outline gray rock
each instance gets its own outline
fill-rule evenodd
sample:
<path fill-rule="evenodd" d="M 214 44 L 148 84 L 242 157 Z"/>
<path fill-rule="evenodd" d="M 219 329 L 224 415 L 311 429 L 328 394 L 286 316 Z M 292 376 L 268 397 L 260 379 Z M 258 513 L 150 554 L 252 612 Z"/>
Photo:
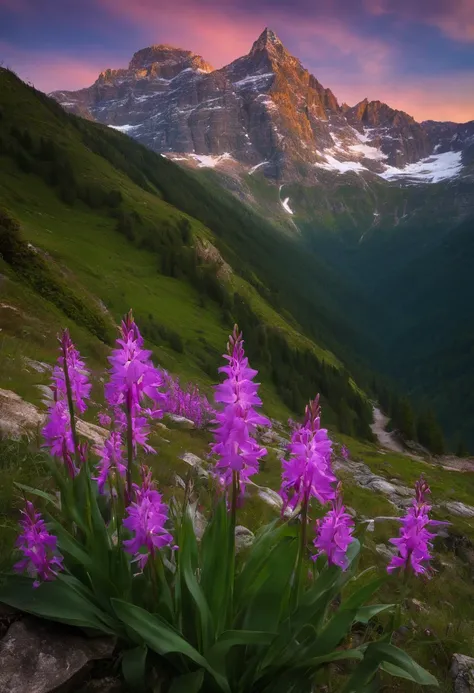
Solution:
<path fill-rule="evenodd" d="M 261 437 L 261 442 L 267 445 L 272 445 L 281 448 L 286 449 L 289 442 L 287 438 L 285 438 L 272 429 L 264 431 Z"/>
<path fill-rule="evenodd" d="M 454 693 L 474 693 L 474 658 L 460 654 L 454 654 L 453 656 L 450 673 L 454 681 Z"/>
<path fill-rule="evenodd" d="M 192 452 L 186 452 L 182 455 L 181 459 L 196 470 L 199 476 L 205 478 L 209 478 L 209 473 L 207 469 L 205 469 L 203 460 Z"/>
<path fill-rule="evenodd" d="M 194 429 L 194 422 L 191 420 L 185 417 L 173 414 L 167 414 L 168 419 L 175 424 L 181 428 L 188 429 Z"/>
<path fill-rule="evenodd" d="M 391 561 L 391 560 L 393 556 L 396 552 L 387 545 L 383 543 L 381 543 L 376 545 L 375 549 L 378 554 L 385 560 L 388 561 L 386 562 Z"/>
<path fill-rule="evenodd" d="M 0 644 L 0 692 L 5 693 L 51 693 L 61 687 L 61 691 L 71 690 L 83 681 L 94 661 L 111 657 L 115 646 L 114 640 L 110 638 L 86 638 L 72 629 L 30 618 L 14 621 Z"/>
<path fill-rule="evenodd" d="M 247 528 L 243 526 L 238 525 L 235 529 L 235 541 L 236 551 L 238 552 L 252 545 L 255 537 L 253 532 Z"/>
<path fill-rule="evenodd" d="M 85 684 L 77 693 L 121 693 L 125 690 L 122 683 L 119 678 L 108 676 L 102 678 L 92 679 Z"/>
<path fill-rule="evenodd" d="M 450 512 L 455 515 L 469 518 L 474 517 L 474 507 L 470 506 L 458 501 L 450 501 L 444 503 L 444 507 Z"/>

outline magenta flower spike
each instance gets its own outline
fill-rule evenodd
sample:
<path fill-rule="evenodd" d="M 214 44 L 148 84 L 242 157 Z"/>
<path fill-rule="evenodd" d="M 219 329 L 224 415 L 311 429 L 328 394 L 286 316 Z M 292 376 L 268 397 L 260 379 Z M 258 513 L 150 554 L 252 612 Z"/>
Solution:
<path fill-rule="evenodd" d="M 229 337 L 228 352 L 224 357 L 229 363 L 225 365 L 218 370 L 227 376 L 225 381 L 215 387 L 215 401 L 224 405 L 222 410 L 216 412 L 214 422 L 216 426 L 214 433 L 215 442 L 211 447 L 211 452 L 219 457 L 216 466 L 216 477 L 228 488 L 233 484 L 234 472 L 237 476 L 240 493 L 243 494 L 246 482 L 259 471 L 259 460 L 268 453 L 266 449 L 258 444 L 255 438 L 257 426 L 271 427 L 271 422 L 256 411 L 256 407 L 260 407 L 262 403 L 258 393 L 259 384 L 252 381 L 259 372 L 250 368 L 244 352 L 242 335 L 235 325 L 233 334 Z"/>
<path fill-rule="evenodd" d="M 354 530 L 354 522 L 350 515 L 346 513 L 342 497 L 342 486 L 340 482 L 338 485 L 336 499 L 332 501 L 332 507 L 325 517 L 317 521 L 316 528 L 316 537 L 314 541 L 314 547 L 319 550 L 312 557 L 314 561 L 322 554 L 326 554 L 329 565 L 338 565 L 342 570 L 346 570 L 348 566 L 347 555 L 347 551 L 349 546 L 353 540 L 352 534 Z"/>
<path fill-rule="evenodd" d="M 344 445 L 341 445 L 340 452 L 341 456 L 346 460 L 348 460 L 350 456 L 350 452 L 348 448 Z"/>
<path fill-rule="evenodd" d="M 432 506 L 428 504 L 429 487 L 422 476 L 415 486 L 415 497 L 405 517 L 400 520 L 402 525 L 398 538 L 390 539 L 391 543 L 398 549 L 398 555 L 393 557 L 387 568 L 388 573 L 392 573 L 398 570 L 407 571 L 412 570 L 415 575 L 428 575 L 431 571 L 430 565 L 432 545 L 432 541 L 435 535 L 429 531 L 431 527 L 450 524 L 446 522 L 434 521 L 428 516 Z"/>
<path fill-rule="evenodd" d="M 127 516 L 124 520 L 122 525 L 135 535 L 130 539 L 123 542 L 125 550 L 134 556 L 134 560 L 143 572 L 150 556 L 154 557 L 156 551 L 168 546 L 173 546 L 173 537 L 165 527 L 168 517 L 168 507 L 162 500 L 161 494 L 155 490 L 151 477 L 151 472 L 145 468 L 142 468 L 142 485 L 132 484 L 136 499 L 126 508 Z"/>
<path fill-rule="evenodd" d="M 18 572 L 27 572 L 34 580 L 33 587 L 37 588 L 42 582 L 54 580 L 59 572 L 63 569 L 63 558 L 57 549 L 57 538 L 48 531 L 40 513 L 36 512 L 32 503 L 27 500 L 25 510 L 21 510 L 23 518 L 20 522 L 21 532 L 16 543 L 17 547 L 23 554 L 23 558 L 13 568 Z"/>
<path fill-rule="evenodd" d="M 131 422 L 133 446 L 136 453 L 137 445 L 142 445 L 147 452 L 155 452 L 152 448 L 148 446 L 147 441 L 149 430 L 147 418 L 142 415 L 142 405 L 145 396 L 151 398 L 158 407 L 165 405 L 165 396 L 159 390 L 163 384 L 163 378 L 161 372 L 153 366 L 151 359 L 151 352 L 143 348 L 144 341 L 130 312 L 122 322 L 121 329 L 121 338 L 117 339 L 117 347 L 109 358 L 111 364 L 110 375 L 110 381 L 105 386 L 105 396 L 110 406 L 117 412 L 118 407 L 129 412 Z M 153 418 L 159 418 L 162 414 L 161 409 L 153 409 Z M 118 421 L 126 424 L 125 417 Z"/>
<path fill-rule="evenodd" d="M 332 443 L 328 436 L 327 429 L 320 429 L 320 411 L 319 396 L 306 408 L 304 425 L 294 428 L 288 449 L 291 457 L 287 460 L 283 460 L 282 484 L 280 494 L 283 500 L 283 510 L 290 508 L 293 512 L 298 506 L 306 507 L 312 497 L 316 498 L 322 505 L 335 499 L 335 487 L 336 479 L 331 468 Z"/>
<path fill-rule="evenodd" d="M 70 383 L 72 398 L 75 407 L 80 414 L 84 413 L 87 408 L 86 401 L 89 399 L 92 386 L 89 381 L 89 372 L 86 368 L 85 364 L 70 337 L 69 331 L 65 329 L 62 334 L 60 340 L 60 348 L 61 354 L 53 371 L 53 382 L 58 393 L 61 393 L 61 398 L 67 400 L 67 390 L 64 369 L 66 364 Z"/>
<path fill-rule="evenodd" d="M 118 476 L 125 477 L 126 473 L 126 467 L 123 450 L 123 442 L 121 430 L 116 430 L 111 432 L 108 438 L 104 443 L 102 447 L 98 448 L 96 452 L 100 459 L 99 463 L 96 467 L 98 474 L 93 480 L 97 481 L 99 493 L 103 495 L 106 483 L 109 479 L 112 481 Z"/>
<path fill-rule="evenodd" d="M 89 374 L 81 357 L 70 338 L 69 332 L 66 328 L 59 339 L 60 345 L 60 354 L 57 364 L 53 370 L 52 383 L 51 387 L 54 397 L 53 403 L 49 408 L 46 424 L 43 429 L 44 446 L 49 448 L 51 455 L 62 460 L 71 478 L 78 472 L 75 461 L 79 464 L 81 460 L 79 452 L 79 445 L 75 436 L 75 424 L 71 419 L 75 414 L 75 410 L 82 414 L 87 408 L 86 402 L 90 395 L 91 385 L 88 378 Z M 68 396 L 68 382 L 70 390 L 70 400 Z"/>

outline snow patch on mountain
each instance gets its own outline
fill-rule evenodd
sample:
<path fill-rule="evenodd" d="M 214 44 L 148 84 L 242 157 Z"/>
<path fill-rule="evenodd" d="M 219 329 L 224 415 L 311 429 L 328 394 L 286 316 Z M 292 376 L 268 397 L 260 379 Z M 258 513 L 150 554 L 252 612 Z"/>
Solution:
<path fill-rule="evenodd" d="M 333 156 L 325 152 L 324 155 L 326 161 L 322 162 L 317 162 L 313 165 L 331 171 L 335 171 L 339 173 L 368 171 L 369 170 L 357 161 L 342 161 L 338 160 Z"/>
<path fill-rule="evenodd" d="M 349 148 L 351 151 L 357 154 L 361 154 L 363 158 L 375 160 L 383 160 L 387 158 L 387 155 L 383 153 L 380 149 L 366 144 L 360 143 L 361 144 L 350 145 Z"/>
<path fill-rule="evenodd" d="M 233 84 L 237 89 L 244 87 L 251 86 L 254 88 L 261 88 L 261 82 L 268 80 L 274 77 L 274 72 L 255 75 L 249 75 Z"/>
<path fill-rule="evenodd" d="M 402 169 L 390 166 L 387 166 L 384 172 L 379 175 L 386 180 L 410 179 L 414 181 L 434 183 L 453 178 L 459 175 L 462 169 L 462 153 L 450 151 L 444 153 L 434 154 L 415 163 L 409 164 Z"/>
<path fill-rule="evenodd" d="M 266 161 L 263 161 L 250 169 L 248 173 L 250 175 L 251 175 L 261 167 L 262 167 L 268 164 L 270 162 Z"/>
<path fill-rule="evenodd" d="M 123 133 L 130 133 L 142 127 L 142 124 L 134 125 L 129 124 L 119 125 L 113 125 L 109 124 L 109 127 Z"/>
<path fill-rule="evenodd" d="M 218 156 L 206 155 L 201 155 L 193 154 L 189 156 L 198 162 L 198 167 L 200 168 L 204 167 L 213 168 L 225 161 L 233 160 L 233 157 L 227 152 L 223 154 Z"/>

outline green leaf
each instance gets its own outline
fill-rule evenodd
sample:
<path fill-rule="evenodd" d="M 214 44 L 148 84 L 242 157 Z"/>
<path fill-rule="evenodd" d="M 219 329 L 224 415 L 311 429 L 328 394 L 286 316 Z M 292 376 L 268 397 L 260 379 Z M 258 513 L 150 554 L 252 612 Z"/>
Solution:
<path fill-rule="evenodd" d="M 351 609 L 360 607 L 363 604 L 387 581 L 387 577 L 378 577 L 357 590 L 346 599 L 341 605 L 341 609 Z"/>
<path fill-rule="evenodd" d="M 198 693 L 201 689 L 204 678 L 204 670 L 200 670 L 198 671 L 180 676 L 174 679 L 169 690 L 169 693 Z"/>
<path fill-rule="evenodd" d="M 290 537 L 283 537 L 267 556 L 266 562 L 262 565 L 260 571 L 255 576 L 255 588 L 248 591 L 249 602 L 245 605 L 241 605 L 243 616 L 243 628 L 250 631 L 261 630 L 269 632 L 277 631 L 278 626 L 283 611 L 289 608 L 289 597 L 292 579 L 298 548 L 296 538 Z"/>
<path fill-rule="evenodd" d="M 371 643 L 367 649 L 367 656 L 373 657 L 377 658 L 384 667 L 388 666 L 391 667 L 391 673 L 396 676 L 400 676 L 400 673 L 393 672 L 403 672 L 403 678 L 407 679 L 419 685 L 439 686 L 436 678 L 414 661 L 407 653 L 389 643 L 377 642 Z"/>
<path fill-rule="evenodd" d="M 124 652 L 122 659 L 122 672 L 125 680 L 130 689 L 137 692 L 145 689 L 146 680 L 146 661 L 148 650 L 147 645 L 143 646 L 139 646 Z"/>
<path fill-rule="evenodd" d="M 93 561 L 89 553 L 87 553 L 79 542 L 58 522 L 52 516 L 48 515 L 47 518 L 50 525 L 58 539 L 58 546 L 63 554 L 68 554 L 76 561 L 89 569 L 93 565 Z"/>
<path fill-rule="evenodd" d="M 59 510 L 60 506 L 58 499 L 53 495 L 44 491 L 29 486 L 18 482 L 14 482 L 15 486 L 25 492 L 39 497 L 54 505 Z"/>
<path fill-rule="evenodd" d="M 109 617 L 102 612 L 81 593 L 65 580 L 58 579 L 51 582 L 44 582 L 37 588 L 33 589 L 33 580 L 22 576 L 9 576 L 0 586 L 0 601 L 20 610 L 46 619 L 80 627 L 98 630 L 108 634 L 115 634 L 114 628 L 108 625 Z"/>
<path fill-rule="evenodd" d="M 210 649 L 207 654 L 207 658 L 211 665 L 218 671 L 223 672 L 225 668 L 225 659 L 232 647 L 242 645 L 246 646 L 253 645 L 269 645 L 275 637 L 275 633 L 264 632 L 260 631 L 233 630 L 231 631 L 226 631 L 220 635 L 218 639 Z"/>
<path fill-rule="evenodd" d="M 396 605 L 392 604 L 381 604 L 377 605 L 371 605 L 360 607 L 357 611 L 354 621 L 364 624 L 367 624 L 371 618 L 384 611 L 392 608 Z"/>
<path fill-rule="evenodd" d="M 351 659 L 352 660 L 362 660 L 365 654 L 359 649 L 349 649 L 347 650 L 337 650 L 323 656 L 301 661 L 296 666 L 296 668 L 316 668 L 324 664 L 336 661 Z"/>
<path fill-rule="evenodd" d="M 202 646 L 202 650 L 205 652 L 214 638 L 214 630 L 212 616 L 210 609 L 203 591 L 197 579 L 192 567 L 192 556 L 195 550 L 197 550 L 195 534 L 191 519 L 188 515 L 184 516 L 180 534 L 180 550 L 178 556 L 178 567 L 186 586 L 194 601 L 199 615 L 200 636 L 198 639 Z"/>
<path fill-rule="evenodd" d="M 230 693 L 230 689 L 227 680 L 213 669 L 205 658 L 182 637 L 177 631 L 173 629 L 165 622 L 141 608 L 122 600 L 112 599 L 111 601 L 118 618 L 122 620 L 124 624 L 137 634 L 150 648 L 159 654 L 164 655 L 171 653 L 178 653 L 185 656 L 200 667 L 206 669 L 214 678 L 216 682 L 223 691 Z"/>
<path fill-rule="evenodd" d="M 231 592 L 234 576 L 229 574 L 230 566 L 229 556 L 232 537 L 225 499 L 222 499 L 217 505 L 213 516 L 207 526 L 201 541 L 201 569 L 200 584 L 211 613 L 215 630 L 218 633 L 222 631 L 227 620 L 227 614 L 231 599 Z"/>

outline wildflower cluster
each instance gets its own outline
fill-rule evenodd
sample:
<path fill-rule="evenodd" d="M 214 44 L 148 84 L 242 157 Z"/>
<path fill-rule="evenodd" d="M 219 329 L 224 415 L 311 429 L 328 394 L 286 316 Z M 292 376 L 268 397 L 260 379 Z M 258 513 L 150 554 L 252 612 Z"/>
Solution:
<path fill-rule="evenodd" d="M 197 386 L 189 384 L 183 389 L 178 378 L 174 377 L 167 373 L 164 373 L 164 389 L 166 393 L 167 400 L 166 405 L 166 411 L 172 414 L 184 417 L 192 421 L 197 428 L 203 428 L 214 419 L 215 413 L 206 396 L 202 394 Z"/>
<path fill-rule="evenodd" d="M 154 449 L 148 444 L 149 428 L 149 417 L 160 418 L 167 399 L 160 390 L 164 381 L 162 373 L 151 363 L 151 352 L 143 348 L 144 341 L 130 312 L 121 323 L 121 335 L 117 342 L 117 347 L 109 358 L 111 365 L 109 382 L 105 386 L 105 396 L 113 415 L 112 425 L 113 429 L 108 440 L 98 451 L 100 458 L 97 480 L 102 491 L 107 479 L 111 473 L 127 477 L 127 491 L 130 498 L 132 487 L 132 463 L 136 456 L 139 445 L 148 453 L 155 453 Z M 153 408 L 143 407 L 146 396 L 153 401 Z M 127 448 L 127 465 L 124 464 L 124 458 L 125 436 Z"/>
<path fill-rule="evenodd" d="M 42 581 L 49 581 L 55 579 L 59 571 L 63 571 L 63 558 L 57 549 L 57 538 L 49 533 L 40 513 L 37 513 L 32 503 L 27 500 L 25 510 L 21 511 L 23 516 L 20 523 L 22 531 L 17 540 L 17 547 L 24 556 L 14 567 L 17 572 L 26 572 L 34 578 L 33 587 L 37 588 Z"/>
<path fill-rule="evenodd" d="M 432 541 L 435 535 L 428 528 L 448 523 L 433 520 L 428 516 L 432 506 L 428 504 L 429 486 L 422 477 L 415 485 L 415 497 L 405 517 L 401 518 L 400 536 L 389 540 L 398 550 L 398 555 L 394 556 L 387 568 L 388 572 L 392 573 L 400 569 L 404 571 L 412 570 L 416 574 L 428 574 L 431 570 L 429 563 L 431 559 Z"/>
<path fill-rule="evenodd" d="M 142 472 L 142 485 L 133 484 L 135 499 L 127 508 L 128 517 L 124 519 L 123 526 L 135 535 L 132 538 L 124 541 L 123 544 L 127 552 L 134 555 L 134 559 L 142 572 L 150 555 L 154 557 L 156 550 L 172 545 L 174 537 L 164 528 L 168 518 L 168 506 L 162 502 L 162 496 L 154 487 L 150 471 L 143 467 Z"/>
<path fill-rule="evenodd" d="M 259 460 L 268 453 L 266 449 L 258 444 L 255 438 L 257 426 L 271 427 L 270 421 L 256 411 L 255 407 L 263 405 L 257 393 L 260 384 L 253 382 L 257 372 L 249 367 L 247 358 L 244 352 L 242 335 L 235 326 L 233 334 L 229 337 L 228 353 L 223 356 L 228 361 L 228 365 L 219 368 L 219 372 L 223 373 L 227 376 L 223 383 L 216 386 L 215 401 L 224 405 L 223 409 L 217 412 L 214 422 L 217 426 L 214 431 L 215 442 L 212 446 L 212 452 L 217 455 L 216 472 L 222 484 L 227 487 L 237 483 L 242 495 L 246 482 L 259 471 Z"/>
<path fill-rule="evenodd" d="M 314 546 L 319 551 L 312 557 L 315 561 L 321 554 L 325 553 L 329 564 L 333 564 L 338 566 L 344 571 L 347 567 L 347 559 L 346 555 L 349 546 L 353 540 L 352 534 L 354 530 L 354 522 L 352 518 L 345 510 L 342 498 L 341 484 L 339 482 L 336 494 L 336 498 L 332 503 L 332 508 L 322 520 L 318 520 L 316 524 L 316 537 L 314 540 Z"/>
<path fill-rule="evenodd" d="M 44 444 L 50 451 L 51 455 L 62 460 L 70 477 L 77 475 L 78 443 L 76 438 L 73 407 L 81 414 L 87 410 L 86 402 L 90 395 L 91 387 L 89 380 L 89 374 L 79 353 L 71 341 L 69 331 L 65 329 L 60 338 L 60 354 L 57 364 L 54 368 L 51 388 L 53 395 L 53 402 L 49 408 L 46 425 L 43 429 Z"/>
<path fill-rule="evenodd" d="M 335 485 L 336 479 L 331 468 L 332 443 L 329 438 L 327 430 L 320 427 L 319 396 L 306 407 L 305 418 L 303 425 L 294 427 L 290 443 L 288 449 L 290 454 L 289 459 L 283 461 L 282 484 L 280 492 L 284 505 L 284 509 L 289 508 L 294 511 L 298 507 L 307 506 L 312 496 L 324 505 L 335 498 Z"/>

